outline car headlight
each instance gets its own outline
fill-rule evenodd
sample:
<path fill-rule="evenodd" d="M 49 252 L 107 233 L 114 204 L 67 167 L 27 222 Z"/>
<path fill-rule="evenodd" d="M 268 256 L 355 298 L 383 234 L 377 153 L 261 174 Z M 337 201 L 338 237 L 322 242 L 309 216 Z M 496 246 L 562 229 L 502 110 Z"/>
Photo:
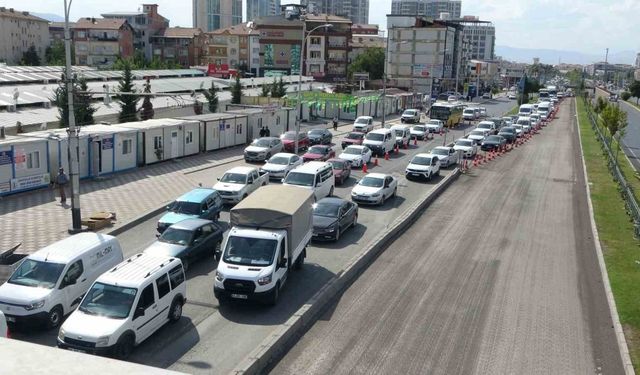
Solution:
<path fill-rule="evenodd" d="M 217 270 L 216 271 L 216 275 L 215 277 L 217 281 L 221 282 L 223 281 L 225 277 L 224 274 Z"/>
<path fill-rule="evenodd" d="M 105 347 L 103 346 L 108 346 L 109 342 L 110 336 L 106 335 L 108 336 L 102 336 L 97 338 L 96 342 L 96 346 L 100 346 Z"/>
<path fill-rule="evenodd" d="M 59 330 L 58 336 L 58 340 L 60 341 L 64 341 L 64 338 L 66 333 L 63 327 L 62 326 Z"/>
<path fill-rule="evenodd" d="M 375 193 L 370 196 L 374 197 L 378 197 L 382 194 L 378 193 Z"/>
<path fill-rule="evenodd" d="M 43 300 L 36 301 L 31 303 L 32 304 L 26 305 L 24 306 L 25 310 L 29 311 L 42 308 L 44 306 L 45 302 L 44 298 Z"/>
<path fill-rule="evenodd" d="M 356 192 L 352 191 L 351 194 L 352 196 L 356 196 L 358 194 Z"/>
<path fill-rule="evenodd" d="M 266 285 L 271 283 L 272 281 L 272 275 L 274 274 L 269 274 L 269 275 L 262 277 L 257 280 L 258 284 L 262 286 L 262 285 Z"/>

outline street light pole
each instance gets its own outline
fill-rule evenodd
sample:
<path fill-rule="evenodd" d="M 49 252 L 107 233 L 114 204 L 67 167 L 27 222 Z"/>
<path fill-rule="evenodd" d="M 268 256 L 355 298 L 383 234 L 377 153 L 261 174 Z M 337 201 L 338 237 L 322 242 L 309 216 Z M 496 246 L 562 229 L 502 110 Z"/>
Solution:
<path fill-rule="evenodd" d="M 389 56 L 389 36 L 390 34 L 388 29 L 387 32 L 386 44 L 384 61 L 383 74 L 383 84 L 382 107 L 382 115 L 381 128 L 385 128 L 386 112 L 386 92 L 387 70 L 387 60 Z"/>
<path fill-rule="evenodd" d="M 306 30 L 306 21 L 303 16 L 301 16 L 302 24 L 302 35 L 300 55 L 299 70 L 299 76 L 297 94 L 297 108 L 298 114 L 295 126 L 295 139 L 294 143 L 295 147 L 295 152 L 297 155 L 299 148 L 298 140 L 299 135 L 301 122 L 302 118 L 301 97 L 302 75 L 303 70 L 304 54 L 304 48 L 308 38 L 313 32 L 320 28 L 324 27 L 328 28 L 334 26 L 331 24 L 325 24 L 318 26 L 314 28 L 308 32 Z"/>
<path fill-rule="evenodd" d="M 69 230 L 69 233 L 77 233 L 82 231 L 80 201 L 79 176 L 79 146 L 78 135 L 76 127 L 73 103 L 73 80 L 71 66 L 71 40 L 69 28 L 69 16 L 72 0 L 68 1 L 64 0 L 65 14 L 64 39 L 65 41 L 65 58 L 66 62 L 65 77 L 67 90 L 69 119 L 68 136 L 68 156 L 70 184 L 72 197 L 71 202 L 72 222 L 72 226 Z"/>

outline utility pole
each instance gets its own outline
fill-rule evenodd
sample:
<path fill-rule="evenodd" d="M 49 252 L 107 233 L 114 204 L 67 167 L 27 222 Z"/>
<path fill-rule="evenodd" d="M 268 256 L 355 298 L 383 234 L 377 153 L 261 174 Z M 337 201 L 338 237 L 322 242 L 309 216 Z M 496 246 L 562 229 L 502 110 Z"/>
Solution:
<path fill-rule="evenodd" d="M 604 78 L 605 88 L 608 82 L 607 76 L 608 60 L 608 56 L 609 48 L 606 48 L 605 60 L 604 69 Z"/>
<path fill-rule="evenodd" d="M 305 51 L 306 33 L 306 22 L 305 18 L 303 14 L 301 14 L 300 19 L 302 22 L 302 35 L 299 64 L 299 76 L 297 92 L 297 113 L 298 115 L 296 120 L 295 129 L 294 153 L 298 155 L 299 143 L 299 135 L 302 117 L 301 98 L 301 92 L 302 80 L 304 56 Z"/>
<path fill-rule="evenodd" d="M 69 27 L 69 13 L 72 0 L 67 4 L 67 0 L 64 0 L 65 14 L 65 27 L 64 31 L 66 70 L 65 78 L 67 89 L 69 118 L 68 137 L 68 157 L 70 184 L 72 197 L 71 202 L 72 222 L 72 226 L 69 230 L 69 233 L 74 234 L 82 231 L 80 201 L 79 176 L 79 148 L 78 133 L 76 129 L 75 118 L 73 103 L 73 79 L 71 67 L 71 41 Z"/>
<path fill-rule="evenodd" d="M 388 29 L 387 32 L 386 44 L 384 61 L 383 74 L 383 83 L 382 106 L 382 115 L 381 128 L 385 129 L 386 111 L 386 91 L 387 69 L 387 61 L 389 54 L 388 49 L 389 51 L 389 36 L 390 34 Z"/>

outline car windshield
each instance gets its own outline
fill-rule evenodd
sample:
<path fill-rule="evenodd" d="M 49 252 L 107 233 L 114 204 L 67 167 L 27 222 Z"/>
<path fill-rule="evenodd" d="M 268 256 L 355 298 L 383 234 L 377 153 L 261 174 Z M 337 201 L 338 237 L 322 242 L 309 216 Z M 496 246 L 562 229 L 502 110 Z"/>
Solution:
<path fill-rule="evenodd" d="M 31 259 L 26 259 L 12 275 L 8 281 L 8 283 L 25 286 L 52 289 L 54 288 L 65 266 L 64 264 L 48 262 L 38 261 Z"/>
<path fill-rule="evenodd" d="M 366 176 L 359 182 L 359 186 L 360 185 L 368 187 L 382 187 L 384 184 L 384 179 L 373 177 Z"/>
<path fill-rule="evenodd" d="M 79 307 L 80 311 L 87 314 L 101 316 L 114 319 L 124 319 L 128 317 L 134 302 L 137 293 L 137 289 L 124 287 L 96 282 L 87 293 Z"/>
<path fill-rule="evenodd" d="M 324 154 L 328 153 L 328 149 L 324 147 L 314 146 L 309 149 L 308 153 L 313 154 L 320 154 L 324 155 Z"/>
<path fill-rule="evenodd" d="M 315 135 L 320 136 L 324 133 L 322 129 L 313 129 L 308 132 L 309 135 Z"/>
<path fill-rule="evenodd" d="M 513 133 L 515 132 L 515 128 L 511 127 L 506 127 L 502 128 L 500 132 L 503 133 Z"/>
<path fill-rule="evenodd" d="M 465 109 L 464 112 L 464 114 L 474 114 L 474 110 L 472 109 Z"/>
<path fill-rule="evenodd" d="M 360 155 L 361 153 L 361 149 L 357 148 L 347 147 L 343 152 L 344 154 L 355 155 Z"/>
<path fill-rule="evenodd" d="M 480 136 L 484 136 L 484 132 L 479 130 L 475 130 L 470 132 L 470 135 Z"/>
<path fill-rule="evenodd" d="M 327 203 L 317 203 L 319 204 L 314 204 L 313 209 L 313 214 L 317 216 L 329 217 L 334 218 L 338 217 L 338 213 L 339 211 L 340 205 L 333 204 Z"/>
<path fill-rule="evenodd" d="M 269 147 L 270 141 L 271 140 L 265 139 L 255 139 L 251 144 L 252 146 L 265 147 Z"/>
<path fill-rule="evenodd" d="M 200 203 L 185 201 L 175 201 L 169 205 L 168 211 L 181 214 L 194 215 L 199 215 L 201 207 Z"/>
<path fill-rule="evenodd" d="M 486 140 L 486 141 L 493 142 L 500 142 L 500 137 L 498 136 L 492 135 L 494 136 L 489 136 Z"/>
<path fill-rule="evenodd" d="M 423 165 L 431 165 L 431 158 L 429 157 L 425 157 L 417 156 L 413 158 L 410 163 L 412 164 Z"/>
<path fill-rule="evenodd" d="M 413 129 L 415 131 L 419 131 L 423 132 L 427 129 L 423 126 L 414 126 Z"/>
<path fill-rule="evenodd" d="M 406 115 L 413 116 L 417 113 L 416 112 L 415 110 L 408 110 L 404 111 L 403 115 Z"/>
<path fill-rule="evenodd" d="M 531 112 L 531 108 L 521 108 L 519 111 L 522 113 L 529 113 Z"/>
<path fill-rule="evenodd" d="M 344 169 L 345 165 L 345 163 L 344 161 L 336 160 L 329 161 L 329 162 L 334 170 L 340 170 Z"/>
<path fill-rule="evenodd" d="M 429 124 L 434 125 L 440 125 L 440 121 L 438 120 L 431 120 L 427 123 Z"/>
<path fill-rule="evenodd" d="M 430 152 L 436 155 L 448 155 L 449 153 L 450 152 L 446 149 L 441 149 L 435 148 Z"/>
<path fill-rule="evenodd" d="M 477 128 L 482 129 L 491 129 L 492 126 L 489 124 L 483 123 L 485 124 L 482 123 L 478 124 Z"/>
<path fill-rule="evenodd" d="M 245 184 L 247 175 L 239 173 L 225 173 L 221 179 L 220 180 L 221 182 L 230 183 Z"/>
<path fill-rule="evenodd" d="M 301 173 L 293 171 L 286 175 L 284 183 L 292 185 L 305 186 L 314 186 L 314 175 L 307 173 Z"/>
<path fill-rule="evenodd" d="M 368 133 L 366 137 L 367 140 L 376 141 L 383 141 L 384 139 L 384 135 L 379 133 Z"/>
<path fill-rule="evenodd" d="M 356 133 L 350 133 L 345 137 L 349 139 L 359 140 L 363 138 L 364 136 L 364 134 Z"/>
<path fill-rule="evenodd" d="M 529 125 L 530 123 L 530 121 L 528 120 L 519 120 L 517 124 L 518 125 Z"/>
<path fill-rule="evenodd" d="M 459 146 L 472 146 L 473 144 L 473 142 L 469 140 L 457 140 L 455 144 Z"/>
<path fill-rule="evenodd" d="M 251 238 L 235 236 L 229 236 L 225 247 L 223 259 L 225 263 L 246 266 L 266 266 L 271 265 L 276 251 L 277 241 L 273 239 L 267 239 Z"/>
<path fill-rule="evenodd" d="M 368 124 L 368 122 L 369 120 L 365 118 L 360 118 L 356 119 L 355 123 L 358 124 Z"/>
<path fill-rule="evenodd" d="M 180 229 L 169 227 L 163 233 L 158 239 L 161 242 L 173 244 L 177 244 L 185 246 L 189 244 L 191 240 L 193 232 L 188 230 Z"/>
<path fill-rule="evenodd" d="M 404 130 L 398 129 L 396 129 L 395 132 L 396 136 L 401 137 L 405 136 L 404 135 Z"/>
<path fill-rule="evenodd" d="M 268 162 L 271 164 L 282 165 L 288 165 L 289 161 L 289 158 L 287 157 L 279 156 L 275 156 L 271 158 L 270 158 Z"/>
<path fill-rule="evenodd" d="M 292 133 L 284 133 L 281 137 L 282 139 L 289 140 L 295 140 L 295 133 L 291 132 Z"/>
<path fill-rule="evenodd" d="M 518 124 L 514 125 L 512 125 L 513 128 L 517 130 L 522 130 L 522 126 Z"/>

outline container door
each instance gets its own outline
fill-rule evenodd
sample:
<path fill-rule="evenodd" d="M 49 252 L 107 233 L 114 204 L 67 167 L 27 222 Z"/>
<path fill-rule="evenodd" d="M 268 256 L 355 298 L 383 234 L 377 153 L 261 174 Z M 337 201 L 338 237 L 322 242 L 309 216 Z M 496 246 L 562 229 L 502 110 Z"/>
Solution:
<path fill-rule="evenodd" d="M 178 131 L 176 130 L 171 132 L 171 158 L 175 158 L 179 157 L 179 148 L 178 135 Z"/>

